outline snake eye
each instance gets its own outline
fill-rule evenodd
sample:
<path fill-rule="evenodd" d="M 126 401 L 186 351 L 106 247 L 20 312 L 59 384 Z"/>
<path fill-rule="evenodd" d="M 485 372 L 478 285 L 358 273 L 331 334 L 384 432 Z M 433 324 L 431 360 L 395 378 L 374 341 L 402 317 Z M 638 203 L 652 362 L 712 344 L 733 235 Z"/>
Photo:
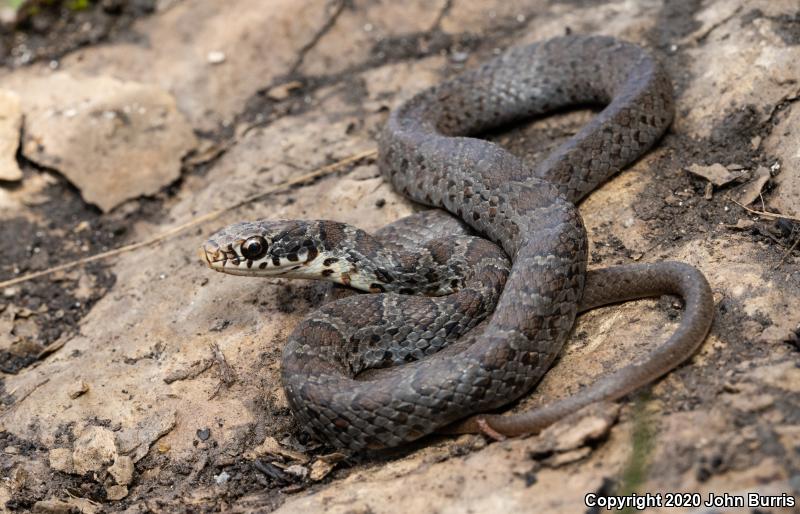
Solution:
<path fill-rule="evenodd" d="M 254 236 L 247 239 L 241 246 L 241 252 L 243 257 L 250 260 L 258 260 L 266 254 L 268 246 L 267 242 L 262 236 Z"/>

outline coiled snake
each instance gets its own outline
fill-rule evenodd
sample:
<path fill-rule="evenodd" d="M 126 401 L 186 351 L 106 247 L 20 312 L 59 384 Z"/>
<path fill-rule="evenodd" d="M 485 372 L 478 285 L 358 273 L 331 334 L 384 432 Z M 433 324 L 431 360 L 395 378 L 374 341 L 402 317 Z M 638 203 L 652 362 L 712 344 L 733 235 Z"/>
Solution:
<path fill-rule="evenodd" d="M 586 272 L 587 238 L 575 204 L 606 179 L 642 155 L 664 132 L 673 119 L 672 85 L 659 63 L 640 47 L 608 37 L 567 36 L 512 49 L 478 67 L 419 94 L 391 113 L 379 141 L 379 169 L 398 191 L 414 201 L 445 209 L 503 249 L 468 235 L 468 228 L 437 210 L 403 219 L 372 236 L 348 225 L 327 221 L 264 221 L 235 224 L 219 232 L 203 245 L 202 255 L 212 269 L 239 275 L 319 278 L 380 294 L 358 295 L 328 303 L 305 319 L 294 331 L 284 350 L 281 381 L 298 420 L 335 445 L 356 450 L 394 446 L 420 437 L 466 417 L 505 405 L 529 391 L 547 370 L 566 340 L 578 311 L 626 299 L 669 293 L 684 296 L 687 311 L 677 332 L 642 363 L 629 364 L 569 398 L 537 410 L 509 417 L 481 415 L 462 422 L 457 431 L 482 430 L 512 435 L 535 431 L 560 417 L 596 400 L 615 399 L 667 372 L 689 356 L 704 339 L 714 311 L 709 286 L 700 272 L 682 263 L 643 264 Z M 533 168 L 493 143 L 467 136 L 576 104 L 603 104 L 606 108 L 545 160 Z M 373 378 L 354 379 L 363 370 L 391 366 Z M 476 330 L 470 331 L 498 302 L 492 316 Z"/>

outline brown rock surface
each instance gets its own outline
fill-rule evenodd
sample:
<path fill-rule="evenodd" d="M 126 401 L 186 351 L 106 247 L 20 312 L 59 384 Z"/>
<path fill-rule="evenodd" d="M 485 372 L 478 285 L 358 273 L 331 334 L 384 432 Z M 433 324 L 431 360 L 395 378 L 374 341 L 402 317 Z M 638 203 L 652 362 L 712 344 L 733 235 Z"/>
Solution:
<path fill-rule="evenodd" d="M 105 428 L 96 426 L 89 426 L 78 438 L 74 443 L 73 456 L 73 461 L 74 469 L 77 474 L 82 474 L 92 471 L 98 471 L 114 461 L 118 455 L 113 432 Z"/>
<path fill-rule="evenodd" d="M 189 2 L 175 2 L 157 16 L 141 20 L 133 29 L 141 42 L 114 44 L 79 50 L 65 57 L 63 68 L 94 75 L 106 75 L 158 85 L 173 94 L 177 100 L 179 109 L 187 115 L 194 126 L 207 131 L 224 124 L 230 124 L 245 107 L 246 101 L 278 77 L 290 73 L 301 59 L 306 46 L 314 43 L 317 36 L 337 9 L 338 1 L 326 4 L 309 0 L 276 0 L 266 4 L 259 0 L 240 0 L 233 4 L 220 3 L 216 0 L 198 0 Z M 224 62 L 217 64 L 209 63 L 208 55 L 214 52 L 222 52 L 225 56 Z M 144 40 L 154 44 L 141 44 Z"/>
<path fill-rule="evenodd" d="M 779 120 L 772 134 L 764 140 L 764 145 L 766 150 L 773 154 L 781 157 L 780 166 L 781 171 L 775 179 L 776 185 L 775 193 L 770 200 L 770 205 L 782 213 L 796 218 L 800 217 L 800 128 L 800 109 L 794 107 L 778 115 Z M 790 105 L 794 106 L 800 97 L 799 91 Z"/>
<path fill-rule="evenodd" d="M 126 485 L 130 484 L 133 478 L 134 470 L 134 464 L 132 459 L 128 456 L 123 455 L 117 457 L 112 465 L 107 470 L 117 484 L 122 485 Z"/>
<path fill-rule="evenodd" d="M 6 90 L 0 90 L 0 180 L 9 181 L 16 181 L 22 179 L 22 173 L 16 161 L 16 155 L 19 144 L 20 130 L 22 122 L 22 114 L 18 95 Z"/>
<path fill-rule="evenodd" d="M 488 444 L 478 436 L 428 438 L 409 448 L 361 460 L 344 459 L 307 438 L 293 419 L 279 384 L 280 352 L 294 325 L 321 301 L 316 284 L 278 280 L 249 280 L 210 272 L 196 259 L 195 250 L 207 234 L 228 223 L 251 218 L 330 218 L 373 230 L 417 209 L 392 191 L 369 158 L 319 179 L 269 195 L 111 259 L 0 289 L 0 452 L 0 499 L 9 511 L 69 509 L 179 512 L 187 503 L 201 510 L 316 512 L 585 512 L 585 493 L 651 492 L 795 493 L 800 460 L 797 292 L 800 288 L 800 249 L 790 250 L 800 233 L 793 221 L 756 217 L 734 204 L 736 183 L 722 185 L 706 200 L 706 181 L 684 171 L 692 165 L 771 169 L 763 194 L 767 207 L 789 214 L 796 205 L 798 43 L 796 2 L 727 0 L 661 2 L 491 1 L 413 2 L 404 9 L 397 2 L 279 2 L 197 0 L 165 3 L 154 15 L 137 20 L 129 33 L 64 55 L 55 74 L 47 61 L 1 74 L 0 85 L 27 84 L 43 89 L 73 81 L 169 93 L 199 139 L 202 157 L 187 161 L 180 181 L 153 184 L 150 199 L 128 202 L 105 214 L 88 207 L 59 173 L 68 174 L 62 163 L 45 162 L 52 172 L 23 161 L 24 181 L 0 190 L 0 280 L 147 239 L 338 160 L 369 150 L 388 111 L 415 92 L 490 57 L 498 49 L 566 32 L 611 34 L 649 45 L 662 56 L 676 86 L 678 115 L 674 126 L 656 149 L 596 191 L 580 207 L 591 239 L 590 266 L 597 267 L 633 261 L 684 260 L 702 269 L 714 289 L 717 311 L 713 330 L 694 359 L 651 387 L 611 407 L 583 412 L 539 436 Z M 559 362 L 517 409 L 538 405 L 572 393 L 620 364 L 640 357 L 677 327 L 681 307 L 671 298 L 631 302 L 581 316 Z M 591 117 L 589 110 L 551 116 L 491 137 L 529 160 L 538 160 Z M 144 162 L 145 152 L 131 151 L 103 161 L 125 178 Z M 112 196 L 107 185 L 88 179 L 101 201 Z M 89 178 L 93 161 L 84 158 L 74 168 Z M 55 128 L 32 118 L 32 126 L 38 132 Z M 75 397 L 68 394 L 79 382 L 91 385 Z M 76 116 L 78 134 L 93 118 Z M 171 152 L 173 167 L 183 153 Z"/>
<path fill-rule="evenodd" d="M 25 118 L 25 135 L 22 151 L 26 158 L 64 174 L 81 192 L 83 199 L 107 211 L 132 198 L 156 193 L 179 177 L 182 157 L 195 147 L 196 141 L 191 127 L 183 115 L 176 110 L 175 100 L 167 93 L 157 87 L 134 82 L 123 82 L 110 77 L 78 77 L 62 72 L 48 76 L 18 81 L 12 76 L 4 84 L 19 94 Z"/>

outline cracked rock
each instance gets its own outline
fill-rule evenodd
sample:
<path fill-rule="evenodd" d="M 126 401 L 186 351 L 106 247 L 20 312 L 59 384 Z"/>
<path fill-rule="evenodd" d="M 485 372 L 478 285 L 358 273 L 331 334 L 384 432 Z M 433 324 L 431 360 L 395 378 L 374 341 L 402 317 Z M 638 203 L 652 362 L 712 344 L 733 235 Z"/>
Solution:
<path fill-rule="evenodd" d="M 16 160 L 16 154 L 19 144 L 20 131 L 22 120 L 22 113 L 19 98 L 15 93 L 5 90 L 0 90 L 0 180 L 7 181 L 19 181 L 23 176 Z"/>
<path fill-rule="evenodd" d="M 176 107 L 175 99 L 167 92 L 155 86 L 132 82 L 123 82 L 110 77 L 77 77 L 61 72 L 51 76 L 29 80 L 18 90 L 26 120 L 26 128 L 22 151 L 25 156 L 40 165 L 55 169 L 63 174 L 79 189 L 84 200 L 107 212 L 127 200 L 143 195 L 153 194 L 179 177 L 182 157 L 196 146 L 196 139 L 190 125 Z"/>
<path fill-rule="evenodd" d="M 589 406 L 567 417 L 545 429 L 541 434 L 531 453 L 535 455 L 540 454 L 544 455 L 556 453 L 566 453 L 580 449 L 590 442 L 599 440 L 605 437 L 616 421 L 619 413 L 619 405 L 612 403 L 598 403 Z M 575 459 L 565 459 L 570 462 Z"/>
<path fill-rule="evenodd" d="M 119 451 L 125 454 L 129 454 L 134 462 L 136 462 L 146 455 L 152 443 L 172 430 L 175 426 L 175 409 L 170 407 L 165 407 L 151 414 L 152 415 L 135 426 L 124 428 L 118 433 Z"/>
<path fill-rule="evenodd" d="M 69 473 L 74 473 L 73 456 L 73 451 L 68 448 L 54 448 L 49 451 L 49 461 L 50 467 L 54 470 Z"/>
<path fill-rule="evenodd" d="M 55 498 L 36 502 L 33 507 L 32 513 L 71 514 L 77 512 L 81 514 L 93 514 L 100 511 L 100 506 L 88 499 L 84 498 L 76 498 L 70 497 L 65 500 Z"/>
<path fill-rule="evenodd" d="M 120 500 L 124 498 L 128 495 L 128 488 L 123 485 L 112 485 L 106 489 L 106 497 L 108 500 L 115 501 Z"/>
<path fill-rule="evenodd" d="M 122 485 L 126 485 L 130 484 L 133 478 L 134 466 L 132 458 L 128 456 L 118 456 L 113 465 L 108 468 L 108 471 L 117 484 Z"/>
<path fill-rule="evenodd" d="M 769 201 L 769 205 L 775 210 L 791 216 L 800 216 L 800 150 L 800 131 L 797 127 L 800 122 L 800 105 L 796 102 L 790 106 L 787 114 L 776 126 L 765 142 L 765 148 L 770 154 L 775 155 L 781 159 L 782 165 L 780 171 L 775 178 L 776 187 Z"/>
<path fill-rule="evenodd" d="M 114 461 L 117 457 L 117 449 L 115 444 L 114 433 L 103 427 L 89 426 L 74 443 L 73 457 L 74 469 L 77 474 L 83 474 L 89 471 L 98 471 Z"/>

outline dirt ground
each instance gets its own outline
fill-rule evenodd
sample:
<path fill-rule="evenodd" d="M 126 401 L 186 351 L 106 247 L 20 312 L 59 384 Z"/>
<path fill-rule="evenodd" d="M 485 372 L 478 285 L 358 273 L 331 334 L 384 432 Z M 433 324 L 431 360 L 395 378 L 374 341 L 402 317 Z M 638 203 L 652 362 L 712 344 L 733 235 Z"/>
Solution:
<path fill-rule="evenodd" d="M 694 493 L 739 498 L 758 492 L 761 504 L 734 509 L 688 505 L 652 507 L 648 512 L 795 512 L 788 499 L 800 500 L 800 117 L 800 8 L 795 0 L 550 1 L 450 0 L 316 0 L 115 0 L 48 5 L 2 26 L 0 84 L 0 444 L 0 505 L 10 512 L 290 512 L 371 513 L 417 512 L 601 512 L 585 502 L 587 495 Z M 590 267 L 671 259 L 686 261 L 704 271 L 715 293 L 716 315 L 711 333 L 695 357 L 654 385 L 613 405 L 596 405 L 535 436 L 492 443 L 479 436 L 433 437 L 391 452 L 349 458 L 314 440 L 294 421 L 279 383 L 280 352 L 292 327 L 322 300 L 319 284 L 252 280 L 212 273 L 195 256 L 202 239 L 226 223 L 255 218 L 328 218 L 372 230 L 418 209 L 384 184 L 373 161 L 374 137 L 390 110 L 418 90 L 475 65 L 505 48 L 567 33 L 608 34 L 646 45 L 664 60 L 676 87 L 676 121 L 657 148 L 592 194 L 579 206 L 590 236 Z M 624 362 L 639 358 L 678 326 L 681 302 L 666 297 L 605 308 L 580 317 L 562 358 L 518 409 L 566 396 Z M 563 113 L 486 136 L 535 163 L 594 115 L 587 109 Z M 168 233 L 159 241 L 18 284 L 5 281 Z M 329 173 L 288 187 L 286 182 L 333 164 Z"/>

